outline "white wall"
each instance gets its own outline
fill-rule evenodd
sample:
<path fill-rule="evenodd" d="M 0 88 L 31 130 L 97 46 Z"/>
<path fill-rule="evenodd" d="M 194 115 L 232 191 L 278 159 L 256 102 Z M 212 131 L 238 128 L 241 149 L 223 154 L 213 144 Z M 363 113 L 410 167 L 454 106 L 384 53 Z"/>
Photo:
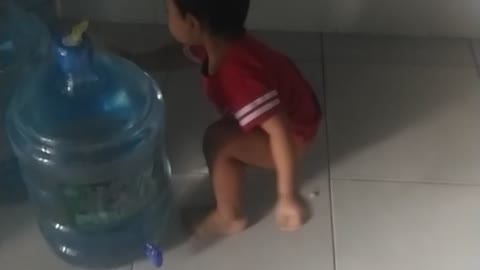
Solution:
<path fill-rule="evenodd" d="M 355 32 L 418 35 L 480 37 L 480 0 L 252 0 L 252 7 L 249 19 L 249 25 L 253 28 L 275 30 Z M 120 22 L 165 23 L 164 0 L 60 0 L 63 15 L 69 17 L 89 17 L 93 19 Z"/>

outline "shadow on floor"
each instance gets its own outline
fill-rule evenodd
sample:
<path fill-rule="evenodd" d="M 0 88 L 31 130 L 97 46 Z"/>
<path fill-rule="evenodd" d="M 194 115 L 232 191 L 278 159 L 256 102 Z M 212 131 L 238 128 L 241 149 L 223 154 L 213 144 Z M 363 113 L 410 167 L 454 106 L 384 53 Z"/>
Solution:
<path fill-rule="evenodd" d="M 446 85 L 444 89 L 439 89 L 436 96 L 432 97 L 432 91 L 423 91 L 418 87 L 409 87 L 408 83 L 399 84 L 392 80 L 392 84 L 368 90 L 368 96 L 369 102 L 344 102 L 349 106 L 341 109 L 349 111 L 334 117 L 339 122 L 329 123 L 330 128 L 336 129 L 335 133 L 344 138 L 330 138 L 331 143 L 331 154 L 328 162 L 321 162 L 321 158 L 317 151 L 327 151 L 325 144 L 325 138 L 319 138 L 315 150 L 304 163 L 301 178 L 306 184 L 328 170 L 328 165 L 333 166 L 356 152 L 382 142 L 404 130 L 415 125 L 420 125 L 440 111 L 455 102 L 462 102 L 462 91 L 455 91 L 454 85 Z M 275 202 L 275 187 L 274 176 L 270 173 L 261 173 L 260 177 L 256 176 L 247 178 L 245 194 L 247 211 L 253 223 L 260 221 L 273 209 Z M 213 198 L 208 179 L 198 180 L 198 186 L 194 187 L 190 196 L 193 201 L 189 205 L 197 205 L 201 202 L 213 204 Z M 357 89 L 349 89 L 341 95 L 352 96 L 358 95 Z M 345 77 L 354 77 L 363 76 L 361 71 L 357 74 L 345 73 Z M 424 87 L 432 87 L 428 82 L 434 78 L 425 78 Z M 327 87 L 327 101 L 329 96 Z M 343 98 L 337 96 L 333 98 Z M 336 104 L 343 103 L 337 101 Z"/>
<path fill-rule="evenodd" d="M 31 213 L 25 210 L 28 206 L 28 193 L 19 173 L 19 169 L 16 160 L 12 159 L 0 162 L 0 170 L 1 174 L 0 179 L 0 213 L 2 216 L 0 219 L 0 250 L 5 242 L 6 244 L 9 237 L 13 237 L 25 224 L 30 218 Z"/>
<path fill-rule="evenodd" d="M 33 214 L 28 203 L 10 204 L 0 204 L 0 212 L 2 216 L 0 220 L 0 250 L 9 250 L 9 243 L 15 238 L 17 234 L 21 234 L 23 229 L 28 226 L 30 226 L 33 221 Z"/>
<path fill-rule="evenodd" d="M 27 189 L 22 179 L 20 174 L 20 170 L 18 164 L 13 158 L 9 160 L 0 162 L 0 170 L 1 174 L 0 179 L 0 206 L 5 205 L 11 205 L 23 203 L 27 202 L 28 198 L 28 194 Z"/>
<path fill-rule="evenodd" d="M 438 79 L 438 74 L 425 74 L 424 78 L 413 77 L 407 72 L 387 78 L 382 78 L 378 83 L 371 73 L 367 73 L 361 67 L 344 69 L 340 66 L 336 66 L 333 74 L 330 69 L 326 71 L 325 94 L 328 106 L 334 104 L 340 108 L 328 107 L 328 114 L 330 121 L 324 117 L 322 129 L 330 128 L 326 133 L 333 134 L 339 137 L 329 138 L 330 144 L 330 152 L 327 160 L 320 156 L 327 155 L 326 138 L 321 135 L 317 140 L 313 150 L 302 166 L 301 178 L 306 185 L 322 173 L 326 173 L 329 165 L 333 166 L 357 151 L 378 144 L 405 129 L 420 124 L 450 104 L 461 101 L 465 92 L 456 91 L 455 80 L 439 86 Z M 270 213 L 275 203 L 275 185 L 273 173 L 254 173 L 246 180 L 245 201 L 247 211 L 254 224 Z M 140 55 L 130 55 L 124 52 L 120 53 L 138 64 L 146 70 L 163 70 L 170 71 L 187 68 L 193 66 L 183 57 L 180 46 L 171 43 L 151 53 Z M 208 179 L 191 179 L 192 187 L 181 204 L 202 208 L 213 205 L 213 196 Z M 335 92 L 339 78 L 334 77 L 341 74 L 351 87 L 343 88 L 339 91 Z M 184 233 L 179 233 L 174 246 L 188 239 L 188 235 Z M 424 91 L 432 88 L 438 91 Z M 365 79 L 370 83 L 365 85 Z"/>

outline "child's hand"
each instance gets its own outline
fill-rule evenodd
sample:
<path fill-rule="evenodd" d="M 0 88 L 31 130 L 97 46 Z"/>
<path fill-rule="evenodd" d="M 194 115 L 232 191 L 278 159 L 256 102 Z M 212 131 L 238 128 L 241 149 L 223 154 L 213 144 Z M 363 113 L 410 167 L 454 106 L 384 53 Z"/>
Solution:
<path fill-rule="evenodd" d="M 295 231 L 299 229 L 304 223 L 306 219 L 307 215 L 306 207 L 305 206 L 298 196 L 290 196 L 286 197 L 279 197 L 276 208 L 276 217 L 277 223 L 279 227 L 282 231 Z"/>

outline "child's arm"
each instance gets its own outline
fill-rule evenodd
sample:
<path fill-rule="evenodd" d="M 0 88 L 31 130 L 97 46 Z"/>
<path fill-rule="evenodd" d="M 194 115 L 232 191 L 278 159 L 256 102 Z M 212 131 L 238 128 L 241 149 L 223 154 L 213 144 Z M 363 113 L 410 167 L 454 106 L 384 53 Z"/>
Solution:
<path fill-rule="evenodd" d="M 277 173 L 278 199 L 276 209 L 276 214 L 277 222 L 282 230 L 289 231 L 295 231 L 304 223 L 307 213 L 306 209 L 301 200 L 298 191 L 295 177 L 296 171 L 296 150 L 294 147 L 292 135 L 288 122 L 283 114 L 276 114 L 260 126 L 268 133 L 273 161 Z"/>
<path fill-rule="evenodd" d="M 279 199 L 291 199 L 295 197 L 297 192 L 296 182 L 295 184 L 296 157 L 293 142 L 292 134 L 288 122 L 283 114 L 277 114 L 272 117 L 261 125 L 264 131 L 268 134 L 274 163 L 277 175 L 277 190 Z"/>

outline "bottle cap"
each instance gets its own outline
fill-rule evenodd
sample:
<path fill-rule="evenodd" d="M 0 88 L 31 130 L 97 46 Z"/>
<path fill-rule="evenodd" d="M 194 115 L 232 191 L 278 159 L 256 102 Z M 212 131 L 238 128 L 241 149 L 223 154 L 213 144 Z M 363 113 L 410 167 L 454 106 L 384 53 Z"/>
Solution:
<path fill-rule="evenodd" d="M 71 33 L 67 36 L 63 38 L 63 45 L 66 46 L 77 46 L 82 42 L 84 33 L 87 31 L 89 24 L 89 20 L 85 20 L 73 27 Z"/>

